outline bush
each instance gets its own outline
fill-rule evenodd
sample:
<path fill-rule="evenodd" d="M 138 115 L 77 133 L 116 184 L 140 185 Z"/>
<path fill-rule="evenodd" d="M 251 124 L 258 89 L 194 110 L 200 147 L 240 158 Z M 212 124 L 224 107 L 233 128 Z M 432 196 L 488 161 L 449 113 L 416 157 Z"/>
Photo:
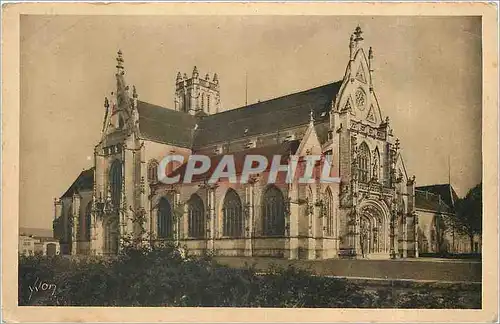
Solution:
<path fill-rule="evenodd" d="M 94 257 L 72 258 L 62 256 L 46 257 L 35 256 L 29 257 L 19 256 L 19 305 L 116 306 L 185 306 L 224 307 L 361 307 L 475 308 L 480 307 L 480 291 L 471 295 L 472 299 L 453 292 L 438 295 L 435 288 L 431 287 L 426 290 L 420 287 L 415 293 L 406 287 L 402 291 L 395 292 L 394 287 L 386 287 L 376 290 L 343 279 L 315 276 L 308 270 L 301 270 L 294 267 L 282 268 L 272 265 L 265 274 L 258 274 L 253 266 L 242 269 L 233 269 L 216 263 L 210 256 L 194 257 L 184 257 L 175 247 L 169 246 L 141 248 L 128 247 L 115 258 Z M 35 289 L 35 283 L 56 284 L 55 293 L 47 289 Z"/>

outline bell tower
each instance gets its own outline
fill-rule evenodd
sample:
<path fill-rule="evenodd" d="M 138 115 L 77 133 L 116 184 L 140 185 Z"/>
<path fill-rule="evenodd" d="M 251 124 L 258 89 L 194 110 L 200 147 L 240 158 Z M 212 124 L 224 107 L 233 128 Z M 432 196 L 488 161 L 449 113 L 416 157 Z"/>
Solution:
<path fill-rule="evenodd" d="M 220 102 L 220 90 L 218 77 L 215 72 L 212 79 L 208 73 L 207 73 L 204 78 L 200 77 L 197 67 L 195 65 L 190 79 L 185 72 L 182 76 L 179 71 L 176 78 L 175 105 L 175 110 L 186 112 L 192 115 L 210 115 L 221 111 Z"/>

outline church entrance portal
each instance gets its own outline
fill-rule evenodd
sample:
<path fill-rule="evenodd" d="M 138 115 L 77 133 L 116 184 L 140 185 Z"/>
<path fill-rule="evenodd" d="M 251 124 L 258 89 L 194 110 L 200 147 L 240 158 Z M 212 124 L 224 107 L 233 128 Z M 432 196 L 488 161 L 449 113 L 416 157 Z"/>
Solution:
<path fill-rule="evenodd" d="M 389 250 L 389 231 L 387 217 L 385 217 L 383 209 L 375 204 L 367 204 L 361 208 L 360 212 L 359 227 L 359 254 L 365 257 L 388 256 Z"/>

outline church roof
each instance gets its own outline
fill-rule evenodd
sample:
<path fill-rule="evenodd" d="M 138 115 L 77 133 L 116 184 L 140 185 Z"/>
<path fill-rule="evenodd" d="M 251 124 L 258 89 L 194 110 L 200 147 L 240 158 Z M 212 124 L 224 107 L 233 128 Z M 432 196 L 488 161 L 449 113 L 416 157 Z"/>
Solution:
<path fill-rule="evenodd" d="M 284 164 L 286 159 L 289 154 L 294 154 L 301 142 L 297 140 L 293 140 L 277 144 L 261 147 L 245 149 L 232 154 L 234 159 L 236 175 L 240 175 L 243 169 L 245 158 L 248 155 L 257 154 L 266 157 L 269 162 L 274 155 L 281 155 L 282 157 L 281 163 Z M 192 181 L 197 182 L 209 179 L 212 175 L 221 160 L 224 156 L 224 154 L 210 156 L 210 166 L 209 170 L 202 174 L 193 175 Z M 180 180 L 182 180 L 186 171 L 187 163 L 184 163 L 183 165 L 173 171 L 168 177 L 174 177 L 180 174 Z M 271 168 L 269 163 L 267 169 Z"/>
<path fill-rule="evenodd" d="M 38 238 L 53 238 L 53 233 L 52 229 L 38 228 L 34 228 L 20 227 L 19 230 L 19 235 L 30 236 Z"/>
<path fill-rule="evenodd" d="M 177 111 L 148 103 L 142 101 L 138 101 L 137 104 L 139 115 L 139 129 L 142 138 L 153 141 L 170 144 L 183 147 L 191 147 L 193 141 L 194 127 L 196 123 L 196 118 L 186 113 Z"/>
<path fill-rule="evenodd" d="M 458 198 L 457 194 L 449 184 L 444 184 L 442 185 L 432 185 L 426 186 L 416 187 L 415 192 L 415 200 L 416 208 L 430 211 L 437 212 L 454 213 L 454 206 L 455 202 Z"/>
<path fill-rule="evenodd" d="M 229 141 L 248 136 L 271 133 L 293 127 L 308 124 L 310 119 L 310 111 L 312 110 L 317 124 L 328 121 L 328 113 L 338 93 L 342 82 L 338 81 L 318 87 L 246 106 L 207 116 L 198 117 L 138 100 L 139 122 L 139 127 L 142 138 L 153 141 L 184 147 L 200 147 L 211 144 Z"/>
<path fill-rule="evenodd" d="M 439 195 L 446 205 L 450 206 L 452 210 L 454 210 L 455 204 L 455 202 L 459 199 L 458 196 L 455 191 L 451 185 L 452 184 L 435 184 L 437 185 L 432 185 L 422 186 L 416 187 L 416 190 L 424 191 L 435 194 L 435 195 Z"/>
<path fill-rule="evenodd" d="M 84 190 L 91 190 L 93 189 L 94 179 L 94 173 L 95 167 L 82 171 L 75 181 L 73 183 L 68 189 L 61 197 L 61 198 L 66 197 L 70 197 L 76 192 L 78 192 Z"/>
<path fill-rule="evenodd" d="M 247 136 L 270 133 L 309 123 L 311 110 L 313 111 L 315 120 L 317 122 L 328 120 L 328 113 L 331 108 L 340 88 L 342 81 L 338 81 L 318 87 L 269 100 L 230 110 L 205 117 L 200 121 L 199 126 L 194 139 L 194 146 L 198 147 L 210 144 L 229 141 Z"/>

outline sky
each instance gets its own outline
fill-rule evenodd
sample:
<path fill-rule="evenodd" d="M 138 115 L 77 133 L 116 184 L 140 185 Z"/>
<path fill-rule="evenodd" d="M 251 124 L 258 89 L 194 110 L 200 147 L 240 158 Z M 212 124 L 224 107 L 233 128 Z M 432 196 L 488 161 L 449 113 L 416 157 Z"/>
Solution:
<path fill-rule="evenodd" d="M 459 196 L 464 196 L 468 190 L 481 181 L 481 118 L 482 86 L 481 19 L 476 17 L 302 16 L 126 16 L 22 15 L 21 20 L 21 35 L 20 214 L 19 223 L 20 227 L 51 228 L 54 215 L 53 200 L 64 193 L 81 171 L 92 166 L 93 149 L 99 140 L 104 114 L 104 96 L 109 97 L 115 86 L 116 52 L 122 49 L 127 83 L 136 86 L 140 100 L 172 108 L 174 104 L 175 80 L 177 72 L 191 74 L 195 64 L 201 75 L 217 73 L 220 81 L 221 103 L 225 110 L 245 105 L 245 90 L 248 86 L 248 103 L 269 99 L 342 79 L 348 62 L 350 34 L 358 24 L 364 32 L 364 47 L 372 46 L 374 54 L 374 87 L 383 115 L 390 117 L 395 136 L 400 139 L 403 155 L 409 175 L 416 175 L 417 186 L 451 182 Z"/>

